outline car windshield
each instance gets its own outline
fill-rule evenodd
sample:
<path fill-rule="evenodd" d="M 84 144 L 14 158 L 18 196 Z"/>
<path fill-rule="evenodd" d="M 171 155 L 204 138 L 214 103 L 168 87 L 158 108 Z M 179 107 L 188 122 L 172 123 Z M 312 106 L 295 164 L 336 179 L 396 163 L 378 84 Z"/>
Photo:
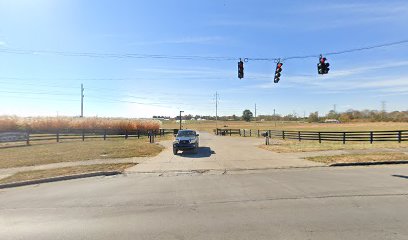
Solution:
<path fill-rule="evenodd" d="M 179 131 L 177 135 L 177 137 L 191 137 L 196 135 L 197 134 L 193 131 Z"/>

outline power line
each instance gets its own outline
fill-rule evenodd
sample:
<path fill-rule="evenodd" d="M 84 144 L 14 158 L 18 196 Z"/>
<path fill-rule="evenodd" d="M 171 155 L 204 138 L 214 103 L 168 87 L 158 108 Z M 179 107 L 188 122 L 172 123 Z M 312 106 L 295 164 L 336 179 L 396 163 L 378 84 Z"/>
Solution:
<path fill-rule="evenodd" d="M 36 95 L 34 94 L 43 95 L 48 95 L 65 96 L 74 96 L 74 94 L 59 93 L 51 92 L 29 92 L 13 91 L 6 91 L 0 90 L 0 92 L 4 93 L 19 94 L 29 94 L 29 95 L 33 94 Z"/>
<path fill-rule="evenodd" d="M 10 82 L 0 81 L 1 84 L 9 84 L 14 86 L 18 85 L 19 87 L 20 85 L 27 86 L 32 86 L 45 87 L 58 88 L 62 88 L 66 89 L 68 88 L 73 89 L 77 89 L 76 87 L 63 85 L 50 85 L 46 84 L 28 83 L 22 83 Z M 1 76 L 0 79 L 2 79 Z"/>
<path fill-rule="evenodd" d="M 19 96 L 7 96 L 7 98 L 12 98 L 25 99 L 36 100 L 49 101 L 49 99 L 47 98 L 35 97 Z M 66 99 L 54 98 L 51 100 L 56 101 L 60 101 L 73 102 L 77 102 L 80 100 L 72 99 Z"/>
<path fill-rule="evenodd" d="M 296 56 L 284 57 L 282 59 L 283 61 L 297 59 L 317 58 L 321 55 L 329 56 L 332 55 L 339 55 L 349 53 L 364 51 L 374 49 L 398 45 L 407 44 L 408 40 L 402 40 L 400 41 L 387 43 L 358 48 L 349 49 L 340 51 L 323 53 L 300 56 Z M 274 60 L 278 60 L 276 59 L 269 59 L 269 61 Z"/>
<path fill-rule="evenodd" d="M 32 55 L 53 55 L 57 56 L 80 57 L 103 58 L 117 58 L 122 59 L 126 58 L 141 59 L 159 59 L 182 60 L 189 60 L 212 61 L 236 61 L 240 57 L 216 56 L 209 56 L 187 55 L 172 55 L 152 54 L 130 53 L 107 53 L 85 52 L 52 51 L 50 50 L 32 50 L 22 49 L 4 48 L 0 48 L 1 53 L 13 54 Z M 398 45 L 407 44 L 408 40 L 403 40 L 399 41 L 393 42 L 357 48 L 348 49 L 340 51 L 331 52 L 297 56 L 283 57 L 271 57 L 261 58 L 251 57 L 243 58 L 247 61 L 275 61 L 279 60 L 283 61 L 297 59 L 315 58 L 322 54 L 327 56 L 332 55 L 337 55 L 349 53 L 369 50 L 386 47 L 394 46 Z"/>
<path fill-rule="evenodd" d="M 229 61 L 236 60 L 238 57 L 218 57 L 212 56 L 176 55 L 147 54 L 133 53 L 106 53 L 84 52 L 72 52 L 60 51 L 38 50 L 14 49 L 10 48 L 1 48 L 0 52 L 12 54 L 35 55 L 43 54 L 46 55 L 69 56 L 72 57 L 82 57 L 105 58 L 129 58 L 144 59 L 148 58 L 155 59 L 163 59 L 186 60 L 200 60 L 223 61 Z"/>

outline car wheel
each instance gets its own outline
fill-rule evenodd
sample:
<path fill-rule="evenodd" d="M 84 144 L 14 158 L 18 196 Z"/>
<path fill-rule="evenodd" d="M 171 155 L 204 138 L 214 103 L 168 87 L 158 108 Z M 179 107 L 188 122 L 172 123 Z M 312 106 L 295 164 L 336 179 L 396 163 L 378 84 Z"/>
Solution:
<path fill-rule="evenodd" d="M 176 155 L 177 155 L 178 149 L 177 148 L 173 148 L 173 154 Z"/>

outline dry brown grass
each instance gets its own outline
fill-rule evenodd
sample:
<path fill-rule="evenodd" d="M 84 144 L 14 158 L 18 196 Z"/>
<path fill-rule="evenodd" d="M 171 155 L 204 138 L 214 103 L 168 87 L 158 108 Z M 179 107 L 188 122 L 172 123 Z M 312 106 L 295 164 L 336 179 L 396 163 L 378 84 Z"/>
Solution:
<path fill-rule="evenodd" d="M 388 148 L 386 149 L 403 148 L 408 148 L 408 142 L 404 142 L 400 143 L 396 142 L 375 142 L 371 144 L 367 142 L 347 142 L 345 145 L 340 142 L 322 142 L 320 145 L 318 141 L 301 141 L 301 142 L 294 140 L 271 140 L 271 145 L 260 145 L 261 149 L 262 148 L 270 151 L 282 153 L 293 152 L 307 152 L 316 151 L 339 150 L 353 150 L 376 149 L 381 149 Z"/>
<path fill-rule="evenodd" d="M 0 131 L 3 130 L 13 130 L 18 129 L 18 118 L 13 116 L 0 116 Z"/>
<path fill-rule="evenodd" d="M 330 156 L 324 156 L 308 157 L 305 159 L 309 160 L 328 164 L 341 163 L 352 163 L 356 162 L 360 163 L 375 162 L 383 162 L 399 160 L 408 160 L 408 155 L 403 153 L 378 152 L 376 153 L 353 154 L 346 154 Z"/>
<path fill-rule="evenodd" d="M 123 172 L 127 168 L 137 165 L 133 163 L 119 163 L 117 164 L 105 164 L 85 165 L 69 167 L 57 168 L 56 169 L 38 170 L 19 172 L 15 174 L 0 180 L 0 184 L 8 183 L 35 180 L 54 177 L 87 173 L 103 171 L 116 171 Z"/>
<path fill-rule="evenodd" d="M 218 128 L 237 129 L 248 129 L 275 130 L 312 131 L 347 131 L 390 130 L 408 130 L 408 123 L 404 122 L 365 122 L 333 124 L 327 123 L 316 123 L 294 122 L 284 122 L 279 121 L 275 122 L 271 121 L 260 122 L 228 121 L 218 121 L 217 125 L 215 121 L 188 121 L 182 124 L 184 128 L 195 129 L 203 131 L 213 132 L 218 124 Z M 174 121 L 162 121 L 162 128 L 177 128 L 180 126 Z"/>
<path fill-rule="evenodd" d="M 47 164 L 51 163 L 80 161 L 98 159 L 121 158 L 138 157 L 155 156 L 163 150 L 162 146 L 158 144 L 150 144 L 143 139 L 108 139 L 105 141 L 97 139 L 85 141 L 86 142 L 78 141 L 65 142 L 59 143 L 41 144 L 37 145 L 8 148 L 0 148 L 0 168 L 6 168 Z"/>
<path fill-rule="evenodd" d="M 127 119 L 103 118 L 92 117 L 92 118 L 57 117 L 36 117 L 24 118 L 12 116 L 0 116 L 0 131 L 15 130 L 27 129 L 32 130 L 45 130 L 68 129 L 104 129 L 127 130 L 156 130 L 160 128 L 160 122 L 158 121 Z"/>

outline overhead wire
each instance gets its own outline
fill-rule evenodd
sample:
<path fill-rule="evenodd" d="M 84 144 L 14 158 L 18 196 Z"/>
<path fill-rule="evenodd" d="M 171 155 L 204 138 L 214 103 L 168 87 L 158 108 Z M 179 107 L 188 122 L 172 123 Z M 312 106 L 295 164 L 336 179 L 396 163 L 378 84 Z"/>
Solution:
<path fill-rule="evenodd" d="M 54 51 L 48 50 L 32 50 L 22 49 L 6 48 L 2 47 L 4 48 L 0 48 L 1 53 L 15 54 L 34 55 L 42 55 L 40 54 L 49 55 L 77 57 L 107 58 L 125 58 L 148 59 L 159 59 L 182 60 L 190 60 L 213 61 L 234 61 L 241 58 L 237 57 L 225 56 L 209 56 L 187 55 L 175 55 L 153 54 L 131 53 L 107 53 L 85 52 Z M 267 57 L 263 58 L 251 57 L 242 58 L 249 61 L 271 61 L 284 60 L 282 61 L 297 59 L 315 58 L 322 54 L 327 56 L 332 55 L 337 55 L 368 50 L 398 45 L 407 44 L 408 40 L 402 40 L 398 41 L 363 47 L 357 48 L 348 49 L 340 51 L 322 53 L 305 55 L 284 57 Z"/>

